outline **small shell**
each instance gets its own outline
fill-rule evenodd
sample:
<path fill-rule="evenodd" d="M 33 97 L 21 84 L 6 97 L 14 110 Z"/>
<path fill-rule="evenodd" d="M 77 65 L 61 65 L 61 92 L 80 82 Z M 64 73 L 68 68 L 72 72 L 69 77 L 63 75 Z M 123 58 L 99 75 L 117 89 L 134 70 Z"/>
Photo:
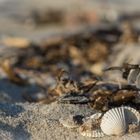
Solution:
<path fill-rule="evenodd" d="M 107 135 L 123 135 L 125 134 L 127 129 L 128 129 L 129 124 L 135 124 L 139 125 L 140 116 L 139 112 L 138 112 L 134 109 L 130 107 L 117 107 L 119 108 L 114 108 L 106 112 L 102 118 L 100 128 L 101 126 L 101 130 Z"/>
<path fill-rule="evenodd" d="M 132 69 L 132 71 L 131 69 L 127 79 L 128 83 L 129 85 L 130 83 L 130 85 L 135 83 L 136 80 L 138 75 L 140 72 L 140 70 L 138 69 Z"/>
<path fill-rule="evenodd" d="M 80 134 L 84 136 L 97 138 L 98 137 L 103 137 L 104 135 L 104 134 L 101 130 L 99 126 L 100 126 L 100 121 L 99 121 L 102 115 L 102 113 L 95 113 L 97 114 L 93 114 L 92 116 L 85 118 L 85 121 L 83 125 L 81 126 L 80 126 L 79 130 Z"/>
<path fill-rule="evenodd" d="M 136 87 L 140 89 L 140 74 L 139 74 L 136 79 Z"/>
<path fill-rule="evenodd" d="M 88 117 L 84 118 L 83 119 L 84 123 L 88 123 L 86 122 L 91 121 L 92 122 L 97 120 L 101 118 L 103 114 L 104 113 L 96 113 Z"/>
<path fill-rule="evenodd" d="M 73 115 L 70 116 L 66 118 L 60 118 L 59 120 L 60 124 L 61 124 L 65 127 L 71 129 L 69 128 L 73 129 L 71 128 L 76 128 L 83 124 L 83 119 L 82 121 L 83 117 L 84 116 L 80 115 L 71 116 Z"/>

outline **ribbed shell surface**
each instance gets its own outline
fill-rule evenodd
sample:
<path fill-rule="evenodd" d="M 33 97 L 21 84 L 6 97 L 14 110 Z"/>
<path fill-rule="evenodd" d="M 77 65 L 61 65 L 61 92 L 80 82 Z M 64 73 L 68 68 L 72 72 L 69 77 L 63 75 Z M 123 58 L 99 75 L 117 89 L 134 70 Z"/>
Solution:
<path fill-rule="evenodd" d="M 134 84 L 136 80 L 139 73 L 140 73 L 140 69 L 132 69 L 132 71 L 131 69 L 127 79 L 129 85 L 130 84 Z"/>
<path fill-rule="evenodd" d="M 102 118 L 101 123 L 101 128 L 103 132 L 107 135 L 121 135 L 125 134 L 127 128 L 126 125 L 125 115 L 125 111 L 123 107 L 118 107 L 120 108 L 115 108 L 110 110 L 106 112 Z"/>
<path fill-rule="evenodd" d="M 140 75 L 139 73 L 136 79 L 136 87 L 140 89 Z"/>
<path fill-rule="evenodd" d="M 100 128 L 101 126 L 101 130 L 107 135 L 124 135 L 126 131 L 128 128 L 129 124 L 137 124 L 135 125 L 139 126 L 140 120 L 140 113 L 138 111 L 133 108 L 124 106 L 125 107 L 122 107 L 114 108 L 106 112 L 102 118 Z"/>

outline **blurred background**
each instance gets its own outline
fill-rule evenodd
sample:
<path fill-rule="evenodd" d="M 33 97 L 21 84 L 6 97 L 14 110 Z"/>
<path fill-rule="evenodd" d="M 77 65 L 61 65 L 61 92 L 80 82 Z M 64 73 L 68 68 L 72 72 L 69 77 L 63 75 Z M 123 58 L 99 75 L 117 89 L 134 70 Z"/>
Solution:
<path fill-rule="evenodd" d="M 135 26 L 139 26 L 139 21 L 140 13 L 139 8 L 140 4 L 139 0 L 132 0 L 134 1 L 128 0 L 66 0 L 68 1 L 62 0 L 55 1 L 49 0 L 23 0 L 25 1 L 19 0 L 0 0 L 0 36 L 8 35 L 28 37 L 35 40 L 45 37 L 49 34 L 54 34 L 66 30 L 70 31 L 74 30 L 78 28 L 79 29 L 84 26 L 98 25 L 99 22 L 107 21 L 116 23 L 126 18 L 131 21 L 134 22 Z"/>
<path fill-rule="evenodd" d="M 49 103 L 55 100 L 57 96 L 63 94 L 63 90 L 55 91 L 52 90 L 59 87 L 58 79 L 61 79 L 60 69 L 67 71 L 73 79 L 79 82 L 85 82 L 87 80 L 101 80 L 105 81 L 108 80 L 121 81 L 125 80 L 121 77 L 121 73 L 112 72 L 104 73 L 103 70 L 110 66 L 121 66 L 125 63 L 140 64 L 140 37 L 139 39 L 140 31 L 140 0 L 61 0 L 54 1 L 52 0 L 0 0 L 0 78 L 0 101 L 5 102 L 18 102 L 25 101 L 36 102 L 44 100 Z M 52 95 L 49 95 L 50 91 Z"/>

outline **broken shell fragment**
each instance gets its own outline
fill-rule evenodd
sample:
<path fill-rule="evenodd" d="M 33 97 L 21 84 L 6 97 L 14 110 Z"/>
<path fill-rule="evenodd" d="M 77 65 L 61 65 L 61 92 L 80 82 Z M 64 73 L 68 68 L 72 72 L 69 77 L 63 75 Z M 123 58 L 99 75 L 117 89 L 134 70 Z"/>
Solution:
<path fill-rule="evenodd" d="M 140 74 L 139 74 L 136 79 L 136 87 L 140 89 Z"/>
<path fill-rule="evenodd" d="M 99 138 L 104 136 L 104 133 L 100 130 L 91 130 L 87 128 L 82 126 L 81 128 L 80 126 L 80 131 L 81 135 L 88 137 L 90 137 Z"/>
<path fill-rule="evenodd" d="M 140 124 L 140 113 L 136 110 L 133 108 L 125 106 L 124 109 L 125 107 L 125 113 L 127 117 L 126 119 L 128 120 L 126 120 L 128 124 L 135 124 L 139 126 Z"/>
<path fill-rule="evenodd" d="M 101 130 L 107 135 L 124 135 L 128 129 L 129 125 L 132 124 L 137 124 L 139 126 L 140 115 L 139 112 L 134 109 L 130 107 L 117 107 L 119 108 L 114 108 L 106 112 L 102 118 L 100 128 L 101 126 Z"/>
<path fill-rule="evenodd" d="M 128 83 L 129 85 L 130 83 L 130 85 L 135 83 L 136 80 L 138 75 L 140 72 L 140 70 L 138 69 L 132 69 L 132 71 L 131 69 L 127 79 Z"/>
<path fill-rule="evenodd" d="M 103 113 L 95 113 L 97 114 L 93 114 L 92 116 L 85 118 L 85 121 L 82 126 L 79 127 L 79 131 L 81 135 L 88 137 L 95 137 L 93 138 L 103 137 L 104 135 L 104 134 L 100 128 L 100 122 L 102 114 Z"/>

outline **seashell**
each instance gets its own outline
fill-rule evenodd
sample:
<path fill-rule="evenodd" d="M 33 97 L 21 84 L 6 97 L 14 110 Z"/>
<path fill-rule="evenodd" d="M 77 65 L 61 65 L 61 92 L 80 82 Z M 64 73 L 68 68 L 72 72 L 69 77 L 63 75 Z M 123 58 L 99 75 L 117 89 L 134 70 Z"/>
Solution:
<path fill-rule="evenodd" d="M 126 118 L 127 123 L 129 124 L 133 124 L 140 125 L 140 113 L 136 110 L 133 108 L 125 106 L 124 109 L 125 107 L 125 113 L 127 117 Z"/>
<path fill-rule="evenodd" d="M 89 120 L 93 122 L 95 120 L 97 120 L 101 118 L 103 114 L 104 113 L 96 113 L 94 114 L 89 117 L 83 118 L 84 123 L 85 122 L 89 121 Z"/>
<path fill-rule="evenodd" d="M 85 118 L 85 121 L 83 125 L 79 127 L 79 131 L 81 135 L 88 137 L 95 137 L 93 138 L 103 137 L 104 135 L 104 133 L 102 131 L 99 126 L 101 125 L 99 125 L 100 121 L 99 120 L 101 119 L 102 113 L 95 113 L 97 114 L 93 114 L 92 116 Z"/>
<path fill-rule="evenodd" d="M 83 119 L 82 121 L 83 117 L 82 115 L 74 115 L 76 116 L 70 115 L 69 117 L 61 118 L 59 120 L 60 124 L 61 124 L 65 127 L 70 129 L 79 127 L 79 126 L 83 124 Z"/>
<path fill-rule="evenodd" d="M 127 127 L 126 128 L 126 123 L 124 111 L 124 108 L 120 107 L 121 108 L 115 108 L 110 110 L 105 113 L 101 121 L 101 125 L 100 125 L 103 132 L 107 135 L 121 135 L 125 134 Z"/>
<path fill-rule="evenodd" d="M 91 119 L 96 120 L 101 118 L 102 117 L 102 113 L 96 113 L 87 118 Z"/>
<path fill-rule="evenodd" d="M 128 132 L 131 133 L 136 132 L 140 130 L 140 113 L 136 110 L 134 108 L 128 107 L 124 107 L 125 109 L 125 113 L 127 117 L 127 120 L 126 120 L 128 124 Z"/>
<path fill-rule="evenodd" d="M 101 126 L 101 130 L 107 135 L 124 135 L 126 132 L 128 128 L 129 124 L 133 124 L 133 123 L 138 125 L 139 126 L 140 115 L 139 112 L 134 109 L 130 107 L 117 107 L 119 108 L 114 108 L 106 112 L 102 118 L 100 128 Z"/>
<path fill-rule="evenodd" d="M 139 73 L 136 79 L 136 87 L 140 89 L 140 75 Z"/>
<path fill-rule="evenodd" d="M 135 83 L 136 80 L 139 73 L 140 73 L 140 69 L 131 69 L 129 73 L 127 80 L 129 85 L 130 83 L 130 85 Z"/>
<path fill-rule="evenodd" d="M 81 135 L 84 136 L 88 137 L 97 138 L 103 137 L 106 135 L 100 130 L 93 130 L 87 129 L 82 126 L 81 126 L 79 130 L 80 130 Z"/>

